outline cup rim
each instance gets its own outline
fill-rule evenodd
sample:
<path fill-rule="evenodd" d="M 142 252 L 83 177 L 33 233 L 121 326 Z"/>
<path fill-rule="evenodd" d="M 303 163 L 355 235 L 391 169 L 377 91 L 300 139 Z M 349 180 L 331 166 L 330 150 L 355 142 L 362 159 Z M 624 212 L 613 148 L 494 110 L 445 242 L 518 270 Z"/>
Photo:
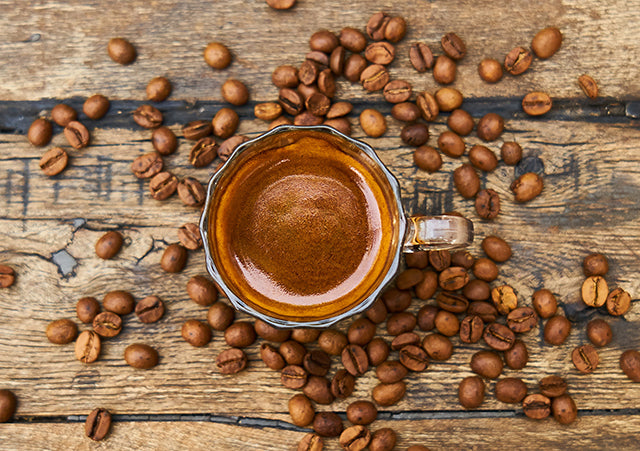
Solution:
<path fill-rule="evenodd" d="M 370 145 L 364 142 L 348 136 L 331 127 L 324 125 L 307 126 L 295 125 L 280 125 L 252 139 L 240 144 L 226 161 L 211 177 L 207 186 L 207 193 L 203 211 L 199 223 L 200 234 L 202 238 L 207 270 L 216 283 L 236 309 L 245 312 L 274 326 L 282 328 L 305 327 L 328 327 L 343 319 L 362 312 L 370 307 L 395 277 L 399 269 L 407 225 L 407 220 L 402 203 L 400 187 L 398 180 L 383 163 Z M 273 317 L 258 311 L 249 305 L 233 292 L 222 278 L 220 273 L 215 266 L 209 245 L 208 226 L 211 205 L 215 188 L 229 166 L 241 154 L 260 140 L 282 133 L 301 130 L 314 131 L 331 134 L 349 142 L 369 156 L 379 167 L 389 183 L 394 195 L 398 212 L 398 241 L 394 257 L 383 279 L 368 297 L 352 308 L 335 316 L 311 321 L 297 321 Z"/>

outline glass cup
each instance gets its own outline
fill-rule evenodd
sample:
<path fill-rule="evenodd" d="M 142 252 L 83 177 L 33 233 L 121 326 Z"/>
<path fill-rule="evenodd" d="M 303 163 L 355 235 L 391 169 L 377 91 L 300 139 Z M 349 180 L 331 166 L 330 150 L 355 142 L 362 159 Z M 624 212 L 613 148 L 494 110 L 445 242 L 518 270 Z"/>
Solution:
<path fill-rule="evenodd" d="M 297 126 L 283 125 L 240 145 L 210 180 L 200 225 L 208 272 L 235 307 L 277 327 L 325 327 L 349 316 L 365 311 L 394 279 L 400 267 L 402 252 L 464 248 L 473 241 L 473 224 L 468 219 L 453 215 L 427 216 L 406 216 L 402 208 L 399 183 L 368 144 L 351 138 L 328 126 Z"/>

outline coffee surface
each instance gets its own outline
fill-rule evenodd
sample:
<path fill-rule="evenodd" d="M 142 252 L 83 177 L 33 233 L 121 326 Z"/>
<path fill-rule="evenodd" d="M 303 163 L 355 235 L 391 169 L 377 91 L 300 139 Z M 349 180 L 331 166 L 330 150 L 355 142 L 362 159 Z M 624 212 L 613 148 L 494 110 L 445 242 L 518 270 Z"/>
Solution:
<path fill-rule="evenodd" d="M 237 294 L 242 298 L 270 311 L 286 316 L 315 316 L 333 304 L 331 310 L 343 308 L 366 295 L 375 283 L 386 264 L 386 258 L 378 258 L 383 251 L 386 256 L 390 245 L 382 238 L 392 232 L 392 222 L 383 192 L 369 169 L 354 156 L 336 147 L 327 141 L 313 137 L 303 137 L 291 144 L 259 152 L 243 162 L 220 196 L 213 216 L 215 241 L 218 247 L 218 258 Z"/>

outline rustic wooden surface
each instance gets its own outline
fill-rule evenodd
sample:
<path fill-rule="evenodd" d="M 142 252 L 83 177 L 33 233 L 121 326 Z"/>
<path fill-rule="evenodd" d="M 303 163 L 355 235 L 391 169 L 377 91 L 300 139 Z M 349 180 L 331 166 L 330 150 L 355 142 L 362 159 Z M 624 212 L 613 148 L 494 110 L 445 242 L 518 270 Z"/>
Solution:
<path fill-rule="evenodd" d="M 308 36 L 317 28 L 363 27 L 372 13 L 382 10 L 408 18 L 409 30 L 390 69 L 393 77 L 409 79 L 416 91 L 437 89 L 430 73 L 420 75 L 408 65 L 407 48 L 420 39 L 437 51 L 441 34 L 455 30 L 467 42 L 468 56 L 461 62 L 455 86 L 465 94 L 465 106 L 476 118 L 492 110 L 506 117 L 505 140 L 516 139 L 525 149 L 525 161 L 517 168 L 502 166 L 481 181 L 501 194 L 503 212 L 493 223 L 477 219 L 472 203 L 451 190 L 451 173 L 461 162 L 446 157 L 441 172 L 429 175 L 414 168 L 410 149 L 400 144 L 398 123 L 390 118 L 388 132 L 380 139 L 367 139 L 356 124 L 359 111 L 370 106 L 389 111 L 380 94 L 367 94 L 358 86 L 340 80 L 338 98 L 354 102 L 353 134 L 370 142 L 400 181 L 408 213 L 459 211 L 473 219 L 479 236 L 470 251 L 480 256 L 479 239 L 494 232 L 511 242 L 515 257 L 500 266 L 499 283 L 509 283 L 518 291 L 522 304 L 529 305 L 532 292 L 544 286 L 555 292 L 575 328 L 566 344 L 555 349 L 544 344 L 540 327 L 524 336 L 532 358 L 525 370 L 504 372 L 524 378 L 531 390 L 544 374 L 565 376 L 581 414 L 572 426 L 526 420 L 521 410 L 494 400 L 490 381 L 487 399 L 479 410 L 466 413 L 457 402 L 457 383 L 470 373 L 467 362 L 480 345 L 457 346 L 453 358 L 407 378 L 408 394 L 398 405 L 383 409 L 372 429 L 389 426 L 400 432 L 399 450 L 420 442 L 432 448 L 635 448 L 640 430 L 640 385 L 631 383 L 618 368 L 621 351 L 640 347 L 640 312 L 637 304 L 624 318 L 608 318 L 615 332 L 612 344 L 600 352 L 601 363 L 594 375 L 580 375 L 569 361 L 572 348 L 586 341 L 584 325 L 602 312 L 584 308 L 579 299 L 582 257 L 595 250 L 610 257 L 609 285 L 623 287 L 635 298 L 640 291 L 640 229 L 638 225 L 640 189 L 640 81 L 639 2 L 555 1 L 492 2 L 481 7 L 469 0 L 421 2 L 317 2 L 302 0 L 290 12 L 271 11 L 263 1 L 133 2 L 0 2 L 0 191 L 0 262 L 16 268 L 17 284 L 0 292 L 0 387 L 12 389 L 20 399 L 15 421 L 0 425 L 0 449 L 188 449 L 207 446 L 217 449 L 292 449 L 304 432 L 290 424 L 286 404 L 294 392 L 281 387 L 278 374 L 262 365 L 255 345 L 249 350 L 250 370 L 225 378 L 216 371 L 213 359 L 226 346 L 220 332 L 206 348 L 192 348 L 180 338 L 180 326 L 188 318 L 206 318 L 206 311 L 189 300 L 184 287 L 190 276 L 205 273 L 203 253 L 192 251 L 183 274 L 166 275 L 157 265 L 165 245 L 177 241 L 176 228 L 199 218 L 198 210 L 184 207 L 176 196 L 160 204 L 149 197 L 146 182 L 134 178 L 128 166 L 135 157 L 151 150 L 148 131 L 140 130 L 129 114 L 145 100 L 144 87 L 150 78 L 164 74 L 175 84 L 171 99 L 158 105 L 173 130 L 193 119 L 210 119 L 223 104 L 218 88 L 227 77 L 241 78 L 251 89 L 251 104 L 238 109 L 242 119 L 239 133 L 256 137 L 267 125 L 253 118 L 253 104 L 277 97 L 269 75 L 278 64 L 300 64 L 307 49 Z M 75 360 L 72 345 L 54 346 L 43 335 L 48 321 L 62 317 L 75 318 L 75 303 L 80 296 L 102 296 L 115 288 L 131 291 L 137 299 L 156 293 L 167 302 L 167 315 L 157 324 L 142 325 L 132 314 L 125 319 L 125 332 L 105 343 L 102 359 L 89 366 Z M 101 121 L 85 121 L 93 134 L 90 148 L 71 152 L 70 166 L 61 175 L 48 179 L 37 167 L 43 150 L 31 146 L 24 136 L 31 121 L 64 99 L 79 110 L 85 97 L 98 91 L 110 97 L 113 107 Z M 548 61 L 536 60 L 525 75 L 488 86 L 477 77 L 476 64 L 485 56 L 500 58 L 514 46 L 528 44 L 536 31 L 550 24 L 564 32 L 563 48 Z M 539 198 L 525 205 L 513 203 L 509 187 L 515 173 L 528 169 L 544 171 L 545 189 Z M 84 437 L 81 422 L 95 406 L 108 407 L 117 417 L 108 440 L 97 445 Z M 160 365 L 149 371 L 135 371 L 124 363 L 121 353 L 128 344 L 143 341 L 156 346 L 161 356 Z M 554 99 L 554 109 L 542 119 L 525 118 L 518 103 L 532 89 L 546 90 Z M 234 53 L 234 61 L 226 71 L 212 71 L 202 61 L 201 50 L 211 40 L 225 41 Z M 114 228 L 126 235 L 126 246 L 114 261 L 101 261 L 92 250 L 99 235 Z M 106 42 L 113 36 L 128 37 L 140 54 L 132 66 L 117 66 L 106 56 Z M 189 144 L 182 139 L 178 153 L 164 160 L 172 172 L 207 182 L 211 168 L 193 169 L 187 162 Z M 355 395 L 330 407 L 341 414 L 354 399 L 368 399 L 376 380 L 371 370 L 358 381 Z M 583 96 L 575 80 L 583 73 L 590 73 L 600 84 L 602 98 L 592 101 Z M 431 127 L 433 137 L 447 128 L 442 118 Z M 67 145 L 58 127 L 52 144 Z M 339 449 L 336 439 L 327 441 L 327 449 Z"/>

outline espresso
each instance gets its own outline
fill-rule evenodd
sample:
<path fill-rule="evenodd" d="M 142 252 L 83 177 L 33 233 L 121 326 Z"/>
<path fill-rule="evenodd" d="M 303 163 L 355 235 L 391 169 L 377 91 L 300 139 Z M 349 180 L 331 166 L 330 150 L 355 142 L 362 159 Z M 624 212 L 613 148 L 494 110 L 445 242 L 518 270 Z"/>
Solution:
<path fill-rule="evenodd" d="M 384 185 L 387 181 L 366 155 L 355 149 L 344 150 L 322 136 L 289 132 L 284 145 L 246 151 L 220 181 L 221 186 L 212 205 L 210 228 L 213 256 L 224 280 L 236 295 L 259 311 L 284 319 L 312 320 L 330 316 L 348 309 L 364 299 L 377 287 L 389 268 L 394 255 L 394 233 L 398 212 Z"/>

